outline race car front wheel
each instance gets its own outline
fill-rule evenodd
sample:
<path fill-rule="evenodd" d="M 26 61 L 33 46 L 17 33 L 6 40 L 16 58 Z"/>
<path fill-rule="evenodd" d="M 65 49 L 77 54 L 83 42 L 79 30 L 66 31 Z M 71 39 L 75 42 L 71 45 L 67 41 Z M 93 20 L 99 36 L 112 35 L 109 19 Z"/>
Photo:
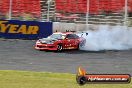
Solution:
<path fill-rule="evenodd" d="M 63 48 L 61 44 L 58 44 L 57 47 L 57 51 L 59 52 L 63 50 Z"/>

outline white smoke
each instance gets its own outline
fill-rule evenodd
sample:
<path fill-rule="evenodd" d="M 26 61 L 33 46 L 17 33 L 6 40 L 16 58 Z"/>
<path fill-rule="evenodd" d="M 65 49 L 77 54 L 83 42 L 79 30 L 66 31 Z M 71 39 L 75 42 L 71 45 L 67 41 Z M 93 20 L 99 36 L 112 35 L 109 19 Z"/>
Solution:
<path fill-rule="evenodd" d="M 93 31 L 93 30 L 86 31 L 88 32 L 88 35 L 86 36 L 85 32 L 82 37 L 84 37 L 86 40 L 85 46 L 84 47 L 80 47 L 81 50 L 95 51 L 104 50 L 125 50 L 132 49 L 132 28 L 127 29 L 126 27 L 122 26 L 117 26 L 113 27 L 105 25 L 105 26 L 104 25 L 100 26 L 99 25 L 98 29 Z"/>

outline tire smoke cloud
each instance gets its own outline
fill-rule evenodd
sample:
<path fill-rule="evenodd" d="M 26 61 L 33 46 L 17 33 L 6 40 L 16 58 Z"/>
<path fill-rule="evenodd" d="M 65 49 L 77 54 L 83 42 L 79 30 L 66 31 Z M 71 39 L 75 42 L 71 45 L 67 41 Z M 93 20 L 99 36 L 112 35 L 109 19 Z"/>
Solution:
<path fill-rule="evenodd" d="M 96 51 L 105 50 L 125 50 L 132 49 L 132 28 L 128 28 L 124 26 L 113 26 L 115 27 L 111 26 L 105 25 L 101 25 L 97 28 L 99 29 L 94 30 L 90 30 L 86 31 L 88 33 L 87 37 L 85 33 L 83 33 L 82 38 L 83 36 L 86 40 L 86 42 L 84 46 L 79 48 L 81 49 L 80 50 Z"/>

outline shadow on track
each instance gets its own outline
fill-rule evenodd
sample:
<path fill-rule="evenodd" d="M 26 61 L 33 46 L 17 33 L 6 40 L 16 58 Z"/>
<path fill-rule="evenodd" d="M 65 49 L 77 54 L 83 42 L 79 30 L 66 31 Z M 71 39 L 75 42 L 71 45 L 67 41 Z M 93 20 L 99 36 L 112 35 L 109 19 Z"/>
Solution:
<path fill-rule="evenodd" d="M 62 54 L 60 53 L 65 54 L 63 53 L 68 54 L 88 54 L 90 53 L 93 54 L 91 53 L 95 54 L 99 53 L 102 54 L 106 53 L 110 53 L 123 52 L 132 52 L 132 50 L 104 50 L 96 51 L 92 51 L 78 50 L 64 50 L 60 52 L 54 51 L 40 51 L 42 52 L 49 53 L 53 53 Z"/>
<path fill-rule="evenodd" d="M 61 52 L 54 52 L 56 53 L 60 53 L 73 54 L 81 54 L 86 53 L 84 54 L 89 53 L 105 53 L 106 51 L 101 50 L 103 51 L 90 51 L 78 50 L 64 50 Z"/>
<path fill-rule="evenodd" d="M 65 50 L 60 53 L 73 54 L 81 54 L 86 53 L 84 54 L 89 53 L 94 53 L 92 54 L 97 53 L 95 54 L 99 53 L 103 53 L 101 54 L 106 53 L 112 53 L 125 52 L 132 52 L 132 48 L 131 50 L 105 50 L 95 51 L 91 51 L 77 50 Z"/>

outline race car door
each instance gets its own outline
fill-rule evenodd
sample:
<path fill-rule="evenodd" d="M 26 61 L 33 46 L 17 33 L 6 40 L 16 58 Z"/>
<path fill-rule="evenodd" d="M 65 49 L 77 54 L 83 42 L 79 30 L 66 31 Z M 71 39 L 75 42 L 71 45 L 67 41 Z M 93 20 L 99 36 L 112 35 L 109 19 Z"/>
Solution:
<path fill-rule="evenodd" d="M 75 35 L 77 34 L 72 34 L 74 40 L 73 45 L 74 48 L 77 48 L 79 43 L 79 36 Z"/>
<path fill-rule="evenodd" d="M 72 34 L 68 34 L 66 37 L 65 42 L 65 47 L 66 49 L 70 49 L 74 48 L 74 45 L 75 41 L 74 40 L 74 36 Z"/>

